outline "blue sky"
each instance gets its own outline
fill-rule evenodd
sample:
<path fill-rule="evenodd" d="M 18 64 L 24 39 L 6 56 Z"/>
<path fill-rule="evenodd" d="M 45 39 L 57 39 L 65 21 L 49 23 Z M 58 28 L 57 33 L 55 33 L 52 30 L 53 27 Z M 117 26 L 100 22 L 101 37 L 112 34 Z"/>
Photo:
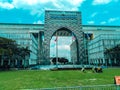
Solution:
<path fill-rule="evenodd" d="M 120 0 L 0 0 L 0 23 L 26 23 L 35 24 L 44 23 L 44 11 L 47 10 L 63 10 L 81 11 L 82 13 L 82 23 L 88 25 L 120 25 Z"/>
<path fill-rule="evenodd" d="M 35 24 L 39 24 L 44 23 L 44 15 L 45 10 L 57 10 L 74 11 L 81 11 L 82 13 L 82 24 L 87 25 L 107 25 L 120 26 L 120 0 L 0 0 L 0 23 L 20 23 Z M 63 37 L 65 38 L 59 38 L 59 45 L 58 47 L 60 56 L 69 57 L 70 57 L 70 47 L 69 47 L 72 41 L 70 38 L 69 38 Z M 54 41 L 55 37 L 53 37 L 53 38 L 51 41 L 52 44 L 50 45 L 51 49 L 51 56 L 55 56 L 55 48 L 56 44 Z M 65 43 L 60 43 L 63 42 Z"/>

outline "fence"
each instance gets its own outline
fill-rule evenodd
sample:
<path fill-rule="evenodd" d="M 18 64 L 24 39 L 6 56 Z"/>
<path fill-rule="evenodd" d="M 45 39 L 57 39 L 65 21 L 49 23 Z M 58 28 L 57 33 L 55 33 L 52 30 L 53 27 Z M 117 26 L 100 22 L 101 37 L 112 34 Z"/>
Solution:
<path fill-rule="evenodd" d="M 83 86 L 69 87 L 64 87 L 50 88 L 46 88 L 32 89 L 21 89 L 24 90 L 120 90 L 120 85 L 95 85 L 93 86 Z"/>

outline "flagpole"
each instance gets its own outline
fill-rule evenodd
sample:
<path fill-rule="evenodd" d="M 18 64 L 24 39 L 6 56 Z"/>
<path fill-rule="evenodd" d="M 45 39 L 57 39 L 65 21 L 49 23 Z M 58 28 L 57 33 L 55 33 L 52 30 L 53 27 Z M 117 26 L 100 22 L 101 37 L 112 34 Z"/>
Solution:
<path fill-rule="evenodd" d="M 58 69 L 58 41 L 57 30 L 56 33 L 56 66 Z"/>
<path fill-rule="evenodd" d="M 74 39 L 74 36 L 72 32 L 72 44 L 75 41 L 73 40 Z M 73 62 L 73 68 L 75 64 L 75 61 L 74 60 L 72 61 Z M 73 58 L 74 59 L 74 58 Z"/>
<path fill-rule="evenodd" d="M 88 48 L 88 43 L 90 39 L 89 34 L 88 36 L 89 33 L 87 31 L 87 50 Z M 89 55 L 89 49 L 87 55 L 89 65 L 90 67 Z"/>

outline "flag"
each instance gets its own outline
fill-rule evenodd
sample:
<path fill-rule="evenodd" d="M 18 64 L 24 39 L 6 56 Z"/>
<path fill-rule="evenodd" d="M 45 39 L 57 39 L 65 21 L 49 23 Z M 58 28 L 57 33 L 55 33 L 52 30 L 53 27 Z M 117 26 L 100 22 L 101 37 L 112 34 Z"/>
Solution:
<path fill-rule="evenodd" d="M 90 40 L 90 37 L 88 32 L 87 35 L 87 39 Z"/>
<path fill-rule="evenodd" d="M 44 36 L 42 34 L 42 41 L 44 41 Z"/>
<path fill-rule="evenodd" d="M 72 40 L 75 40 L 76 39 L 73 33 L 72 34 Z"/>
<path fill-rule="evenodd" d="M 75 40 L 75 38 L 76 37 L 72 36 L 72 40 Z"/>
<path fill-rule="evenodd" d="M 91 35 L 91 40 L 94 38 L 93 33 Z"/>
<path fill-rule="evenodd" d="M 58 40 L 58 36 L 57 35 L 54 41 L 56 42 Z"/>

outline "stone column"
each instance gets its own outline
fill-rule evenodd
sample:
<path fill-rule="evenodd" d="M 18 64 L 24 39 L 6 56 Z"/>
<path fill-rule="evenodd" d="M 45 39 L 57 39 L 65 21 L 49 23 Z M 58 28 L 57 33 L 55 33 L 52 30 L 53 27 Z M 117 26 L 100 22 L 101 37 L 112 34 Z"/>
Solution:
<path fill-rule="evenodd" d="M 103 57 L 103 64 L 105 64 L 105 59 Z"/>
<path fill-rule="evenodd" d="M 10 65 L 10 58 L 8 61 L 8 65 Z"/>
<path fill-rule="evenodd" d="M 1 66 L 3 66 L 3 59 L 1 59 Z"/>

